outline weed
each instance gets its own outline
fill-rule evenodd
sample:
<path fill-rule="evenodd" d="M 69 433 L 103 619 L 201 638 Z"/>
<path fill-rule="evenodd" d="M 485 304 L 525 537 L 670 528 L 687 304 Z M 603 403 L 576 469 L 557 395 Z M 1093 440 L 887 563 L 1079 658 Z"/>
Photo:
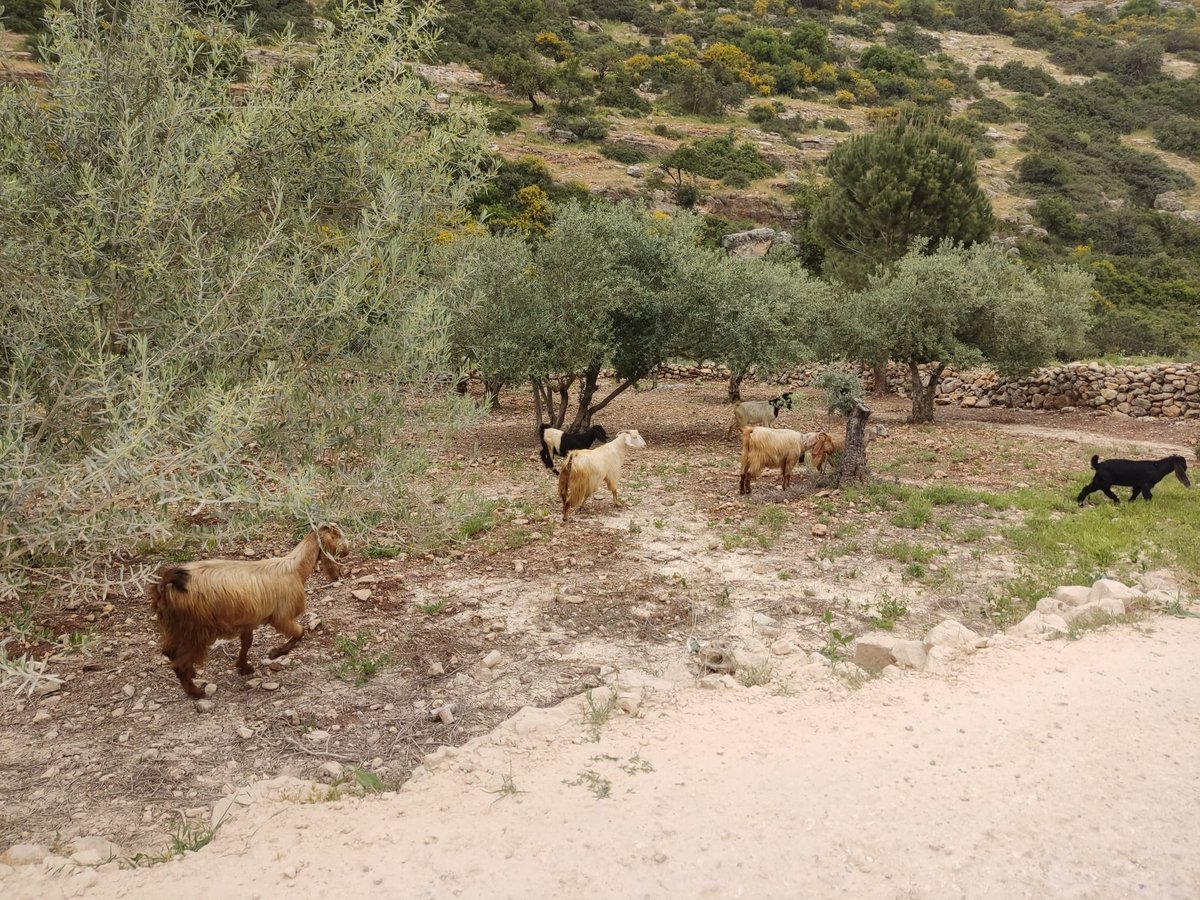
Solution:
<path fill-rule="evenodd" d="M 941 551 L 903 540 L 899 540 L 889 543 L 880 545 L 877 552 L 882 556 L 904 563 L 927 563 Z"/>
<path fill-rule="evenodd" d="M 1087 632 L 1106 628 L 1114 624 L 1124 621 L 1128 621 L 1127 617 L 1118 616 L 1100 609 L 1093 609 L 1076 616 L 1072 620 L 1068 625 L 1067 638 L 1073 641 L 1078 640 Z"/>
<path fill-rule="evenodd" d="M 372 794 L 382 792 L 384 788 L 383 782 L 375 773 L 357 766 L 351 766 L 347 781 L 351 780 L 366 794 Z"/>
<path fill-rule="evenodd" d="M 894 513 L 890 518 L 891 523 L 895 526 L 914 530 L 923 527 L 930 519 L 932 508 L 932 503 L 928 498 L 920 494 L 912 494 L 906 501 L 903 509 Z"/>
<path fill-rule="evenodd" d="M 829 609 L 824 611 L 822 622 L 826 629 L 826 646 L 819 651 L 833 664 L 844 656 L 846 647 L 854 640 L 854 635 L 850 633 L 843 633 L 839 629 L 832 627 L 832 613 Z"/>
<path fill-rule="evenodd" d="M 730 590 L 726 586 L 717 597 L 715 604 L 717 608 L 724 609 L 731 607 L 732 603 Z"/>
<path fill-rule="evenodd" d="M 180 821 L 171 837 L 170 849 L 173 855 L 196 851 L 208 845 L 216 835 L 217 828 L 204 822 L 192 823 Z"/>
<path fill-rule="evenodd" d="M 654 767 L 650 762 L 641 758 L 640 755 L 635 755 L 619 766 L 622 771 L 629 775 L 654 772 Z"/>
<path fill-rule="evenodd" d="M 885 591 L 878 605 L 879 613 L 873 622 L 874 627 L 889 631 L 893 630 L 896 622 L 907 614 L 909 610 L 906 604 L 900 599 L 890 597 Z"/>
<path fill-rule="evenodd" d="M 590 730 L 592 741 L 598 741 L 602 728 L 611 717 L 617 706 L 617 696 L 613 693 L 609 693 L 607 699 L 600 703 L 597 703 L 592 691 L 588 690 L 584 695 L 584 708 L 583 712 L 584 724 Z"/>
<path fill-rule="evenodd" d="M 665 527 L 666 523 L 664 519 L 660 518 L 656 518 L 653 522 L 654 527 L 657 529 L 661 529 Z"/>
<path fill-rule="evenodd" d="M 501 784 L 496 790 L 486 791 L 484 792 L 497 795 L 493 803 L 497 802 L 506 797 L 526 792 L 516 788 L 510 766 L 509 774 L 501 776 Z"/>
<path fill-rule="evenodd" d="M 444 599 L 415 604 L 416 609 L 430 616 L 434 616 L 446 609 L 448 601 Z"/>
<path fill-rule="evenodd" d="M 642 530 L 639 524 L 632 520 L 631 519 L 628 526 L 628 530 L 630 534 L 639 534 Z"/>
<path fill-rule="evenodd" d="M 60 637 L 60 641 L 64 646 L 65 651 L 69 654 L 80 653 L 88 653 L 93 645 L 97 642 L 98 638 L 94 631 L 90 629 L 85 629 L 64 634 Z"/>
<path fill-rule="evenodd" d="M 397 545 L 376 543 L 372 543 L 364 547 L 361 554 L 366 558 L 371 559 L 386 559 L 395 558 L 401 555 L 403 551 L 401 547 Z"/>
<path fill-rule="evenodd" d="M 784 570 L 778 573 L 778 579 L 782 581 L 786 581 L 790 580 L 795 576 L 790 571 Z"/>
<path fill-rule="evenodd" d="M 334 666 L 335 674 L 358 685 L 364 684 L 392 662 L 390 654 L 384 649 L 375 654 L 366 648 L 371 635 L 364 631 L 359 631 L 353 639 L 338 634 L 334 642 L 335 649 L 342 654 L 343 659 Z"/>
<path fill-rule="evenodd" d="M 27 642 L 51 642 L 54 636 L 52 631 L 42 626 L 36 625 L 33 620 L 35 611 L 34 605 L 28 601 L 23 601 L 18 609 L 0 617 L 0 632 L 6 632 Z"/>
<path fill-rule="evenodd" d="M 963 528 L 959 533 L 958 540 L 964 543 L 974 543 L 983 540 L 986 536 L 987 532 L 983 527 L 976 525 L 970 525 Z"/>
<path fill-rule="evenodd" d="M 905 577 L 915 580 L 920 580 L 925 577 L 926 573 L 925 566 L 918 562 L 913 562 L 904 567 L 903 573 Z"/>
<path fill-rule="evenodd" d="M 763 686 L 770 683 L 773 673 L 773 668 L 769 662 L 764 662 L 759 664 L 750 666 L 738 666 L 735 675 L 738 682 L 745 687 Z"/>
<path fill-rule="evenodd" d="M 835 538 L 846 538 L 851 537 L 859 532 L 859 527 L 853 523 L 849 522 L 843 522 L 837 526 L 833 533 Z"/>
<path fill-rule="evenodd" d="M 570 786 L 585 786 L 599 799 L 610 798 L 612 785 L 610 780 L 592 770 L 585 770 L 573 781 L 563 781 Z"/>

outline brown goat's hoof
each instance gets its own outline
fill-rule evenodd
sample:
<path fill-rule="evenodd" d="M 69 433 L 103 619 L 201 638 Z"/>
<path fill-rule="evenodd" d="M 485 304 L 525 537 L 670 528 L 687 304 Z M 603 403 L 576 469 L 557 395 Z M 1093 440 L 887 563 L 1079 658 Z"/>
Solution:
<path fill-rule="evenodd" d="M 238 673 L 244 676 L 254 675 L 255 669 L 252 665 L 246 664 L 242 664 L 237 667 Z"/>

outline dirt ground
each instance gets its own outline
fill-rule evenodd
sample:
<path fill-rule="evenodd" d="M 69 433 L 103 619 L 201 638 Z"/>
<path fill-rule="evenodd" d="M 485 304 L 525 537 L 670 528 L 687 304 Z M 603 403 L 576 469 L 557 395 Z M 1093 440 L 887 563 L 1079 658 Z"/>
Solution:
<path fill-rule="evenodd" d="M 6 898 L 144 898 L 216 894 L 264 897 L 777 897 L 941 898 L 1030 897 L 1189 900 L 1200 894 L 1200 858 L 1194 847 L 1194 820 L 1200 797 L 1194 773 L 1195 735 L 1200 724 L 1200 620 L 1163 617 L 1147 627 L 1088 634 L 1082 640 L 1020 643 L 1003 637 L 959 663 L 951 677 L 899 674 L 848 692 L 825 680 L 788 693 L 761 687 L 705 691 L 641 681 L 634 716 L 618 715 L 593 731 L 582 725 L 578 701 L 549 710 L 525 710 L 495 733 L 429 762 L 426 773 L 395 795 L 320 803 L 262 801 L 237 808 L 211 845 L 174 863 L 132 871 L 50 873 L 32 865 L 13 870 L 5 886 Z"/>
<path fill-rule="evenodd" d="M 721 384 L 687 382 L 623 395 L 600 419 L 607 429 L 639 428 L 649 446 L 628 460 L 620 510 L 599 494 L 565 527 L 559 526 L 555 483 L 536 458 L 530 397 L 516 392 L 437 465 L 435 477 L 496 501 L 497 507 L 473 538 L 440 554 L 388 558 L 384 548 L 357 547 L 343 581 L 331 584 L 317 574 L 310 583 L 308 635 L 288 659 L 266 662 L 275 637 L 261 629 L 251 656 L 257 674 L 245 679 L 234 672 L 235 646 L 220 646 L 200 676 L 217 687 L 205 714 L 184 695 L 157 649 L 154 625 L 140 595 L 68 610 L 39 606 L 25 622 L 14 603 L 0 608 L 12 656 L 29 651 L 65 680 L 61 690 L 43 697 L 0 695 L 0 848 L 28 841 L 65 849 L 78 837 L 98 834 L 118 844 L 122 855 L 159 852 L 183 824 L 206 821 L 212 804 L 252 781 L 286 777 L 329 782 L 331 761 L 343 766 L 351 789 L 360 772 L 385 789 L 399 788 L 429 752 L 483 736 L 523 707 L 548 707 L 632 670 L 671 685 L 694 684 L 697 675 L 688 640 L 768 662 L 784 643 L 797 660 L 835 659 L 847 638 L 892 615 L 897 635 L 917 635 L 947 615 L 990 633 L 982 601 L 991 586 L 1015 575 L 1019 560 L 1003 533 L 1021 514 L 979 505 L 940 507 L 928 522 L 913 524 L 868 495 L 829 491 L 810 473 L 786 494 L 769 473 L 746 499 L 737 495 L 738 446 L 724 435 L 730 419 Z M 993 491 L 1026 487 L 1072 495 L 1084 480 L 1090 454 L 1154 455 L 1196 447 L 1200 424 L 1065 413 L 939 408 L 935 426 L 905 426 L 906 401 L 887 398 L 871 401 L 891 436 L 870 446 L 870 462 L 881 484 L 955 484 Z M 783 423 L 804 430 L 842 426 L 815 409 L 815 392 L 800 390 L 802 401 Z M 286 549 L 286 541 L 227 547 L 223 555 L 271 555 Z M 430 718 L 431 709 L 456 704 L 451 725 Z M 747 396 L 772 396 L 777 386 L 749 385 Z M 63 635 L 84 635 L 72 652 L 56 641 Z M 716 824 L 714 834 L 747 826 Z M 482 665 L 493 650 L 500 662 Z"/>

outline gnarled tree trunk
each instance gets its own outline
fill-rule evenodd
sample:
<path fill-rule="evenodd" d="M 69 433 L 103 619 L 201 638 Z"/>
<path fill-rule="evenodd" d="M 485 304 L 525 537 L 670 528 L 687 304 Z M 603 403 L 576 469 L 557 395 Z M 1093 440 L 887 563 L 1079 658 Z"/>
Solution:
<path fill-rule="evenodd" d="M 872 367 L 873 371 L 873 380 L 872 393 L 877 396 L 887 395 L 889 392 L 887 374 L 888 361 L 886 360 L 874 362 Z"/>
<path fill-rule="evenodd" d="M 839 475 L 839 484 L 865 481 L 869 475 L 866 462 L 866 450 L 865 429 L 871 410 L 861 400 L 857 400 L 847 419 L 845 447 L 842 456 Z"/>
<path fill-rule="evenodd" d="M 912 401 L 912 410 L 908 421 L 913 424 L 932 422 L 934 417 L 934 400 L 941 375 L 945 367 L 945 363 L 938 363 L 930 374 L 928 384 L 923 384 L 918 365 L 915 361 L 909 360 Z"/>

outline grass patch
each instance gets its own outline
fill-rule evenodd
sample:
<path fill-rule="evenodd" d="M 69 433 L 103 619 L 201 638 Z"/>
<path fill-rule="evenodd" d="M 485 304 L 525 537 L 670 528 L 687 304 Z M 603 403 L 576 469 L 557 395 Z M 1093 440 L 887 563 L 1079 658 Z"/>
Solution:
<path fill-rule="evenodd" d="M 444 599 L 440 600 L 414 604 L 417 610 L 427 615 L 434 616 L 445 610 L 448 604 L 447 600 Z"/>
<path fill-rule="evenodd" d="M 901 600 L 891 597 L 885 593 L 878 606 L 879 613 L 872 623 L 875 628 L 889 631 L 893 630 L 897 621 L 905 616 L 909 611 L 907 605 Z"/>
<path fill-rule="evenodd" d="M 769 684 L 773 674 L 773 666 L 768 662 L 764 662 L 757 665 L 747 666 L 739 665 L 736 670 L 735 677 L 740 684 L 746 688 Z"/>
<path fill-rule="evenodd" d="M 932 504 L 930 500 L 921 494 L 913 494 L 906 499 L 904 507 L 890 516 L 890 522 L 897 527 L 915 530 L 921 528 L 929 522 L 932 510 Z"/>
<path fill-rule="evenodd" d="M 342 655 L 342 659 L 334 665 L 334 672 L 339 677 L 359 685 L 363 685 L 391 663 L 391 655 L 385 649 L 375 653 L 366 648 L 371 635 L 364 631 L 359 631 L 354 638 L 349 638 L 344 635 L 338 635 L 334 642 L 335 649 Z"/>
<path fill-rule="evenodd" d="M 398 545 L 376 543 L 372 543 L 365 546 L 362 551 L 362 555 L 366 558 L 371 559 L 391 559 L 399 556 L 405 551 Z"/>
<path fill-rule="evenodd" d="M 563 782 L 570 786 L 584 786 L 589 790 L 599 799 L 610 798 L 612 785 L 609 779 L 592 770 L 583 770 L 575 780 Z"/>
<path fill-rule="evenodd" d="M 617 707 L 617 695 L 611 692 L 604 702 L 597 702 L 592 690 L 587 690 L 584 695 L 584 704 L 583 713 L 584 723 L 591 735 L 592 741 L 598 741 L 603 727 L 608 721 Z"/>
<path fill-rule="evenodd" d="M 880 545 L 877 552 L 884 557 L 904 563 L 927 563 L 942 551 L 903 540 L 898 540 L 893 542 Z"/>

